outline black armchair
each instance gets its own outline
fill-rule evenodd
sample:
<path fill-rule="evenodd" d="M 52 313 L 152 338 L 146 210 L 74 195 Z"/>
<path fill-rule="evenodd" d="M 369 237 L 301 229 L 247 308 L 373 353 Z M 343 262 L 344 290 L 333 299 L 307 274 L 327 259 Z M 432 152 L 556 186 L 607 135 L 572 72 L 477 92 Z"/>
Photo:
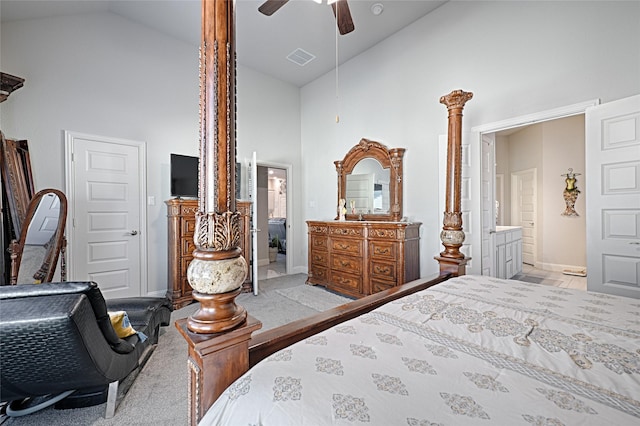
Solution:
<path fill-rule="evenodd" d="M 158 340 L 160 326 L 169 325 L 172 306 L 168 299 L 141 297 L 105 301 L 96 282 L 65 282 L 33 285 L 0 286 L 0 398 L 2 402 L 12 401 L 7 408 L 8 415 L 20 415 L 57 403 L 56 408 L 73 408 L 107 402 L 106 417 L 111 417 L 115 412 L 118 384 L 147 359 Z M 137 333 L 123 339 L 116 335 L 107 311 L 126 311 L 131 324 L 136 331 L 144 333 L 148 338 L 143 341 Z M 17 408 L 23 399 L 49 395 L 38 407 L 25 410 Z"/>

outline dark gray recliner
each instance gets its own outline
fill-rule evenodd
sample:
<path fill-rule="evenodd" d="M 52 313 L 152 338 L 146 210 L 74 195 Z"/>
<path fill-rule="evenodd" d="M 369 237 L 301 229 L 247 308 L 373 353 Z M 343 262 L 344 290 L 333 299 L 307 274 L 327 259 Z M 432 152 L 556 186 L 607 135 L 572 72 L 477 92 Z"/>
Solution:
<path fill-rule="evenodd" d="M 165 298 L 138 297 L 106 301 L 95 282 L 65 282 L 61 283 L 31 284 L 0 287 L 0 401 L 5 402 L 12 401 L 7 408 L 9 415 L 21 415 L 35 409 L 20 410 L 20 403 L 26 398 L 49 396 L 37 409 L 56 403 L 56 408 L 74 408 L 108 402 L 105 417 L 112 417 L 115 411 L 118 384 L 147 359 L 158 340 L 160 327 L 169 325 L 172 304 Z M 149 338 L 141 342 L 138 333 L 120 340 L 111 324 L 107 311 L 122 311 L 126 311 L 132 326 Z"/>

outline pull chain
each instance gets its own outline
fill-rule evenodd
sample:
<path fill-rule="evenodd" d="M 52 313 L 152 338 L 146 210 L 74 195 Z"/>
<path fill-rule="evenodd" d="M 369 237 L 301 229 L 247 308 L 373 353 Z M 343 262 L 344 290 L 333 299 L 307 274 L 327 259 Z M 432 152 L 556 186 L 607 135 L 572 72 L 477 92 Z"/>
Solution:
<path fill-rule="evenodd" d="M 335 85 L 336 107 L 336 118 L 335 116 L 336 123 L 339 123 L 340 118 L 339 117 L 339 68 L 339 44 L 338 42 L 339 38 L 339 34 L 338 27 L 340 8 L 336 6 L 336 11 L 335 18 L 336 16 L 335 37 Z"/>

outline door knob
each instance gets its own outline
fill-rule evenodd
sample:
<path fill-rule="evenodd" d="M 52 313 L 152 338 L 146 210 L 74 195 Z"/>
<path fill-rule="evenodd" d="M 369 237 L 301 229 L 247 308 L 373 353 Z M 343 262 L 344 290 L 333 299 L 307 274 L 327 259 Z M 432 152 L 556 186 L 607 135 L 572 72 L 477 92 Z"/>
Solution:
<path fill-rule="evenodd" d="M 134 236 L 138 234 L 138 231 L 134 230 L 133 229 L 130 233 L 130 235 Z"/>

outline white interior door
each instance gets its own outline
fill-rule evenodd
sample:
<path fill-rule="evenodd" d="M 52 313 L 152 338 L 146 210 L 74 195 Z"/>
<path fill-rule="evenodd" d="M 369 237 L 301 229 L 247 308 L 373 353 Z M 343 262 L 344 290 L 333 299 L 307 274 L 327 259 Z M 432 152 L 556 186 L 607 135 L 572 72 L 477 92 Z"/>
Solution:
<path fill-rule="evenodd" d="M 146 273 L 146 216 L 145 147 L 145 143 L 69 132 L 65 132 L 67 165 L 67 192 L 69 200 L 69 254 L 68 259 L 70 278 L 74 280 L 89 280 L 97 282 L 106 298 L 141 296 L 147 292 Z"/>
<path fill-rule="evenodd" d="M 640 94 L 632 97 L 590 108 L 586 112 L 586 180 L 587 269 L 588 273 L 587 290 L 640 298 Z"/>
<path fill-rule="evenodd" d="M 254 150 L 248 170 L 248 193 L 251 204 L 252 211 L 251 215 L 252 251 L 252 265 L 253 291 L 254 295 L 258 295 L 259 289 L 259 279 L 258 270 L 259 266 L 258 243 L 258 233 L 260 230 L 257 225 L 258 215 L 258 204 L 257 196 L 258 192 L 257 183 L 257 154 Z"/>
<path fill-rule="evenodd" d="M 481 170 L 482 222 L 482 275 L 495 277 L 495 232 L 496 228 L 495 183 L 495 133 L 482 134 L 481 162 L 482 172 Z"/>
<path fill-rule="evenodd" d="M 537 240 L 537 231 L 536 227 L 537 213 L 537 171 L 536 168 L 512 173 L 511 194 L 512 205 L 511 220 L 511 225 L 522 226 L 522 261 L 527 264 L 536 266 Z"/>

